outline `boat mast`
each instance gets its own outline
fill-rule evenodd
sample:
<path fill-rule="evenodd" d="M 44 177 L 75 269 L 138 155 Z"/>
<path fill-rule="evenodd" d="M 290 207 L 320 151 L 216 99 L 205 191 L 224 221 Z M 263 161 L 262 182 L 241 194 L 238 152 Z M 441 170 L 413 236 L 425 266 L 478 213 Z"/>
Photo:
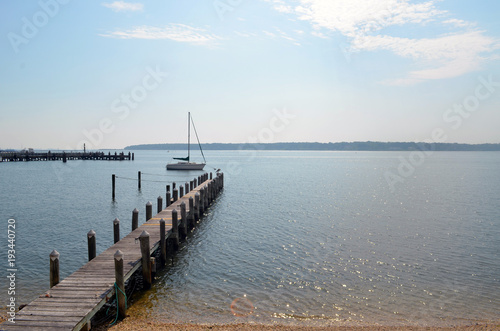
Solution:
<path fill-rule="evenodd" d="M 190 112 L 188 112 L 188 164 L 190 161 L 190 120 L 191 122 L 190 117 Z"/>

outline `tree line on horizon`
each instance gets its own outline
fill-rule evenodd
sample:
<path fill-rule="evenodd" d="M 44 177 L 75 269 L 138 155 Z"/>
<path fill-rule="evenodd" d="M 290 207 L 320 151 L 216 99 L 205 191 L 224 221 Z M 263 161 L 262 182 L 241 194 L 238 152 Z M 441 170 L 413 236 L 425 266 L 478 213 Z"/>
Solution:
<path fill-rule="evenodd" d="M 257 143 L 213 143 L 203 144 L 202 148 L 206 150 L 295 150 L 328 151 L 416 151 L 420 150 L 429 151 L 500 151 L 500 144 L 490 144 L 492 143 L 480 144 L 446 143 L 401 142 L 377 142 L 368 141 L 364 142 L 338 142 L 334 143 L 304 142 Z M 127 146 L 124 150 L 187 150 L 187 144 L 183 143 L 165 143 L 163 144 L 143 144 Z"/>

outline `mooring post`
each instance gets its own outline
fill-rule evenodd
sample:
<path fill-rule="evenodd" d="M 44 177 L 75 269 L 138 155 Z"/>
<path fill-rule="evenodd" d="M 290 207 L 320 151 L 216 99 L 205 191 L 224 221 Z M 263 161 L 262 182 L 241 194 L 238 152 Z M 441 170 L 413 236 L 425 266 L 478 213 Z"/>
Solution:
<path fill-rule="evenodd" d="M 146 222 L 150 219 L 152 218 L 152 204 L 149 200 L 148 203 L 146 205 Z"/>
<path fill-rule="evenodd" d="M 162 211 L 163 207 L 163 200 L 162 196 L 158 196 L 157 201 L 157 213 L 160 213 Z"/>
<path fill-rule="evenodd" d="M 209 177 L 211 181 L 213 179 L 213 175 L 211 171 L 210 173 L 210 177 Z"/>
<path fill-rule="evenodd" d="M 138 171 L 138 190 L 141 190 L 141 171 Z"/>
<path fill-rule="evenodd" d="M 143 285 L 143 289 L 149 289 L 151 286 L 151 277 L 150 254 L 150 250 L 149 241 L 150 237 L 149 232 L 143 231 L 139 237 L 140 241 L 140 245 L 142 258 L 142 267 Z"/>
<path fill-rule="evenodd" d="M 112 174 L 112 198 L 114 201 L 115 197 L 115 174 Z"/>
<path fill-rule="evenodd" d="M 87 235 L 88 241 L 88 261 L 90 261 L 94 258 L 96 257 L 96 233 L 94 230 L 90 230 Z"/>
<path fill-rule="evenodd" d="M 171 203 L 171 195 L 170 191 L 167 191 L 166 196 L 166 207 L 169 207 Z"/>
<path fill-rule="evenodd" d="M 201 176 L 198 176 L 198 185 L 202 184 L 201 183 Z"/>
<path fill-rule="evenodd" d="M 138 226 L 139 211 L 136 207 L 132 212 L 132 231 L 134 231 Z"/>
<path fill-rule="evenodd" d="M 178 199 L 178 191 L 175 187 L 173 190 L 173 202 L 176 202 Z"/>
<path fill-rule="evenodd" d="M 194 226 L 194 200 L 192 196 L 190 197 L 189 198 L 189 205 L 188 222 L 188 230 L 191 230 Z"/>
<path fill-rule="evenodd" d="M 59 277 L 59 260 L 60 254 L 55 250 L 53 250 L 50 254 L 50 288 L 51 288 L 59 283 L 60 278 Z"/>
<path fill-rule="evenodd" d="M 187 236 L 187 222 L 186 209 L 186 205 L 184 201 L 180 204 L 181 212 L 181 225 L 180 230 L 182 237 L 183 241 Z"/>
<path fill-rule="evenodd" d="M 198 191 L 195 195 L 195 199 L 194 214 L 194 218 L 195 222 L 198 222 L 200 218 L 200 195 Z"/>
<path fill-rule="evenodd" d="M 193 182 L 193 186 L 195 186 L 192 188 L 199 186 L 197 185 L 198 181 L 197 178 L 194 178 Z"/>
<path fill-rule="evenodd" d="M 114 218 L 116 219 L 113 222 L 113 227 L 114 239 L 114 243 L 117 243 L 120 239 L 120 230 L 119 228 L 120 222 L 118 218 Z"/>
<path fill-rule="evenodd" d="M 115 273 L 116 291 L 115 295 L 116 295 L 118 310 L 118 318 L 123 319 L 126 315 L 126 301 L 124 280 L 123 261 L 124 255 L 121 250 L 117 250 L 114 256 Z"/>
<path fill-rule="evenodd" d="M 176 187 L 176 183 L 174 181 L 172 184 L 172 189 L 173 191 Z"/>
<path fill-rule="evenodd" d="M 161 267 L 165 266 L 166 262 L 167 253 L 166 250 L 166 231 L 165 220 L 162 218 L 159 223 L 160 223 L 160 263 Z"/>
<path fill-rule="evenodd" d="M 179 197 L 183 197 L 184 195 L 184 187 L 181 185 L 180 184 L 179 191 Z"/>
<path fill-rule="evenodd" d="M 190 190 L 188 191 L 192 191 L 194 188 L 194 182 L 192 179 L 189 183 Z"/>
<path fill-rule="evenodd" d="M 179 246 L 179 238 L 178 219 L 178 213 L 176 209 L 173 209 L 171 214 L 172 216 L 172 223 L 173 251 L 177 251 Z"/>
<path fill-rule="evenodd" d="M 188 194 L 190 191 L 189 183 L 186 182 L 185 185 L 185 194 Z"/>

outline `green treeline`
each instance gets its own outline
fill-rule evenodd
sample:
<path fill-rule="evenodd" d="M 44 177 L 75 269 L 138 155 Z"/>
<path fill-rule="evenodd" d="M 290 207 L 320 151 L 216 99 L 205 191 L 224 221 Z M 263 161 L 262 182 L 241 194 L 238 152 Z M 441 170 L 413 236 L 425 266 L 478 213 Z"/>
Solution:
<path fill-rule="evenodd" d="M 424 150 L 447 151 L 500 151 L 500 144 L 472 144 L 450 143 L 433 143 L 393 142 L 374 142 L 368 141 L 366 142 L 348 142 L 328 143 L 304 142 L 255 144 L 247 143 L 216 143 L 202 144 L 203 150 L 300 150 L 323 151 L 403 151 Z M 146 144 L 126 146 L 125 150 L 187 150 L 187 144 L 168 144 Z"/>

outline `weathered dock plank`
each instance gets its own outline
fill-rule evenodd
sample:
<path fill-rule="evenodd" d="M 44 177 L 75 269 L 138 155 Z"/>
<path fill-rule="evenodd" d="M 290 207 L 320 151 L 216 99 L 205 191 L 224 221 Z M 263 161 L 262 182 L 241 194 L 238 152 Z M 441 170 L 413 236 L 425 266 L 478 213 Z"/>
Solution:
<path fill-rule="evenodd" d="M 160 247 L 160 219 L 165 221 L 165 235 L 166 241 L 178 232 L 172 228 L 172 212 L 175 208 L 177 212 L 179 231 L 183 228 L 186 232 L 188 218 L 194 218 L 198 209 L 205 210 L 209 203 L 208 198 L 215 198 L 216 193 L 222 189 L 223 183 L 223 174 L 218 175 L 213 179 L 208 179 L 208 174 L 204 174 L 198 181 L 199 185 L 173 203 L 167 203 L 167 207 L 99 255 L 94 258 L 71 275 L 54 286 L 21 310 L 16 313 L 15 324 L 7 321 L 0 324 L 0 330 L 79 330 L 87 327 L 91 319 L 115 293 L 115 277 L 114 256 L 116 251 L 120 250 L 123 254 L 123 272 L 125 282 L 140 268 L 142 258 L 139 237 L 143 231 L 147 231 L 149 235 L 149 253 L 153 253 Z M 192 211 L 189 208 L 189 198 L 198 198 L 197 193 L 202 197 Z M 184 202 L 186 213 L 182 219 L 181 206 Z M 217 187 L 217 191 L 210 193 L 209 188 Z"/>

